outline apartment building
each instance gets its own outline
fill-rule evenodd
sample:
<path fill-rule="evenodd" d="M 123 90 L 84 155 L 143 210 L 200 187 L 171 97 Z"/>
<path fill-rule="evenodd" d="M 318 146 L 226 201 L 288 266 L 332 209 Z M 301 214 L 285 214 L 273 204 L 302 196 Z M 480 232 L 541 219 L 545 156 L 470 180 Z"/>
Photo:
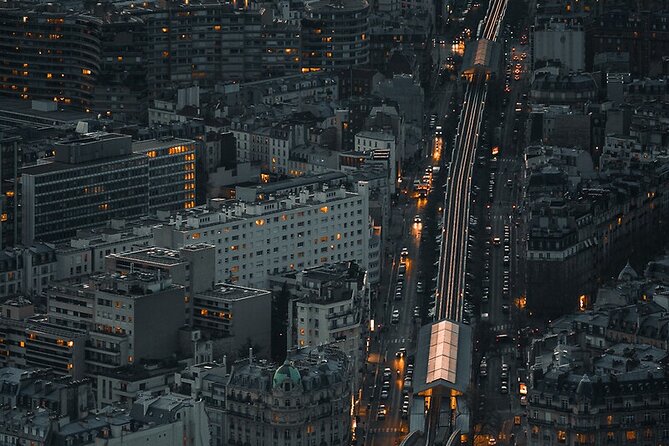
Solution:
<path fill-rule="evenodd" d="M 345 69 L 369 64 L 370 58 L 369 33 L 370 29 L 368 20 L 370 6 L 367 0 L 319 0 L 305 3 L 305 10 L 302 19 L 302 72 Z"/>
<path fill-rule="evenodd" d="M 96 80 L 100 73 L 100 39 L 102 21 L 97 18 L 74 12 L 59 12 L 41 11 L 32 8 L 14 7 L 3 8 L 0 17 L 0 34 L 7 37 L 0 49 L 0 58 L 5 62 L 0 69 L 0 95 L 29 100 L 40 100 L 56 101 L 62 104 L 76 106 L 81 109 L 90 109 Z"/>
<path fill-rule="evenodd" d="M 22 162 L 21 158 L 20 137 L 13 135 L 12 136 L 0 133 L 0 249 L 5 249 L 14 246 L 20 242 L 20 213 L 18 208 L 19 200 L 18 178 L 19 174 L 19 170 Z"/>
<path fill-rule="evenodd" d="M 85 331 L 48 323 L 44 316 L 35 316 L 33 304 L 25 298 L 13 298 L 4 302 L 1 307 L 2 313 L 0 317 L 0 337 L 3 341 L 0 345 L 0 366 L 7 367 L 34 367 L 49 368 L 59 375 L 68 375 L 76 379 L 82 379 L 85 375 L 86 370 L 84 362 L 87 337 Z"/>
<path fill-rule="evenodd" d="M 214 348 L 229 354 L 233 354 L 237 352 L 244 346 L 250 343 L 258 354 L 269 356 L 272 341 L 271 335 L 272 296 L 269 291 L 226 284 L 220 284 L 210 290 L 197 292 L 193 296 L 193 327 L 200 330 L 215 343 Z"/>
<path fill-rule="evenodd" d="M 327 446 L 349 444 L 351 436 L 351 365 L 344 352 L 330 345 L 290 351 L 284 365 L 278 366 L 251 358 L 233 364 L 225 389 L 226 400 L 223 413 L 222 438 L 231 444 L 237 442 L 253 444 L 285 446 L 302 446 L 318 444 Z"/>
<path fill-rule="evenodd" d="M 153 231 L 155 245 L 173 249 L 196 242 L 205 242 L 216 246 L 216 281 L 266 289 L 270 275 L 341 261 L 355 261 L 368 271 L 371 263 L 377 265 L 379 252 L 377 243 L 371 251 L 370 246 L 376 236 L 372 232 L 369 216 L 367 194 L 363 193 L 364 183 L 360 194 L 349 193 L 342 188 L 328 189 L 312 192 L 304 190 L 296 194 L 273 197 L 263 197 L 263 201 L 247 202 L 232 200 L 212 200 L 209 207 L 201 207 L 176 214 L 169 223 L 156 226 Z"/>
<path fill-rule="evenodd" d="M 106 257 L 112 254 L 134 251 L 152 245 L 152 235 L 150 227 L 142 224 L 135 224 L 121 220 L 111 220 L 103 227 L 82 230 L 78 230 L 76 235 L 68 241 L 56 245 L 57 269 L 57 279 L 62 280 L 105 271 Z"/>
<path fill-rule="evenodd" d="M 342 262 L 314 267 L 297 272 L 289 273 L 272 278 L 272 289 L 282 289 L 285 285 L 292 297 L 288 310 L 287 344 L 289 349 L 333 343 L 338 341 L 338 347 L 345 351 L 351 358 L 358 358 L 369 318 L 369 292 L 366 274 L 355 262 Z"/>
<path fill-rule="evenodd" d="M 193 294 L 213 289 L 214 283 L 215 246 L 204 243 L 183 246 L 177 250 L 151 247 L 124 253 L 112 254 L 106 258 L 106 271 L 111 272 L 117 272 L 125 274 L 132 272 L 145 272 L 159 274 L 163 277 L 170 277 L 174 283 L 184 287 L 185 320 L 189 325 L 193 325 Z"/>

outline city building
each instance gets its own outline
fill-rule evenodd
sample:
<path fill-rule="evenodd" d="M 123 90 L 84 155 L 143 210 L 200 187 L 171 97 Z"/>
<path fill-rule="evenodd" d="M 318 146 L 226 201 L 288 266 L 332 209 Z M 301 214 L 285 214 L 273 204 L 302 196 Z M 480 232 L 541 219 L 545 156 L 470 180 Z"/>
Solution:
<path fill-rule="evenodd" d="M 584 28 L 579 22 L 571 23 L 560 21 L 549 22 L 536 24 L 533 29 L 532 36 L 532 66 L 539 69 L 547 63 L 558 62 L 565 73 L 574 72 L 580 72 L 585 70 L 585 58 L 586 54 L 585 43 L 586 37 Z"/>
<path fill-rule="evenodd" d="M 322 264 L 349 260 L 358 262 L 361 267 L 369 271 L 370 262 L 378 261 L 378 245 L 370 252 L 370 244 L 376 236 L 371 231 L 366 193 L 354 194 L 340 188 L 324 188 L 313 192 L 303 190 L 297 194 L 291 194 L 263 197 L 262 201 L 246 202 L 234 200 L 210 200 L 209 207 L 200 207 L 176 214 L 170 222 L 153 228 L 154 241 L 155 245 L 173 249 L 196 242 L 205 242 L 216 246 L 216 281 L 266 289 L 270 275 L 317 266 Z"/>
<path fill-rule="evenodd" d="M 305 3 L 305 10 L 302 19 L 302 72 L 310 72 L 324 70 L 337 70 L 366 65 L 370 62 L 369 35 L 369 3 L 365 0 L 318 0 Z"/>
<path fill-rule="evenodd" d="M 56 154 L 52 161 L 24 168 L 21 176 L 22 196 L 22 208 L 23 244 L 31 244 L 36 241 L 64 241 L 76 235 L 77 230 L 103 225 L 112 218 L 139 217 L 147 213 L 149 193 L 149 165 L 147 156 L 132 153 L 130 136 L 104 133 L 88 135 L 78 139 L 54 143 Z"/>
<path fill-rule="evenodd" d="M 217 81 L 226 80 L 240 81 L 260 78 L 263 68 L 260 62 L 262 56 L 261 29 L 261 15 L 259 10 L 242 9 L 231 3 L 210 3 L 190 2 L 182 5 L 170 5 L 165 8 L 148 9 L 137 13 L 146 23 L 147 41 L 146 59 L 147 69 L 147 81 L 150 97 L 157 97 L 159 92 L 182 85 L 191 85 L 194 81 L 203 86 L 212 85 Z"/>
<path fill-rule="evenodd" d="M 18 208 L 19 202 L 19 194 L 18 183 L 19 171 L 22 164 L 21 153 L 21 137 L 4 133 L 0 133 L 0 249 L 4 249 L 12 247 L 16 245 L 20 242 L 20 234 L 21 216 Z"/>
<path fill-rule="evenodd" d="M 57 260 L 56 253 L 52 246 L 45 244 L 35 244 L 29 247 L 18 247 L 11 249 L 6 249 L 0 252 L 0 297 L 11 296 L 18 294 L 35 295 L 42 295 L 51 281 L 56 279 L 57 273 Z"/>
<path fill-rule="evenodd" d="M 528 354 L 530 370 L 527 382 L 528 422 L 528 445 L 584 444 L 591 445 L 663 444 L 669 440 L 669 380 L 666 374 L 667 351 L 642 343 L 625 343 L 610 339 L 605 346 L 586 341 L 579 335 L 600 336 L 607 331 L 606 322 L 602 323 L 597 315 L 572 314 L 549 325 L 548 332 L 533 340 Z"/>
<path fill-rule="evenodd" d="M 195 141 L 175 138 L 164 138 L 157 140 L 136 141 L 132 145 L 132 151 L 136 154 L 143 154 L 148 157 L 149 175 L 149 212 L 153 213 L 159 210 L 173 211 L 181 209 L 188 209 L 195 206 L 196 190 L 196 146 Z"/>
<path fill-rule="evenodd" d="M 523 216 L 527 225 L 526 260 L 527 306 L 534 314 L 551 317 L 577 309 L 579 300 L 592 299 L 598 285 L 615 274 L 630 260 L 634 263 L 646 263 L 666 241 L 660 222 L 666 218 L 665 202 L 669 199 L 664 193 L 669 176 L 666 167 L 649 156 L 647 163 L 624 145 L 606 145 L 601 158 L 602 166 L 595 174 L 587 152 L 573 149 L 547 150 L 531 146 L 526 149 L 525 170 L 525 198 L 528 204 Z"/>
<path fill-rule="evenodd" d="M 122 12 L 115 11 L 105 16 L 101 29 L 100 45 L 101 45 L 100 71 L 94 91 L 92 111 L 115 121 L 131 123 L 143 123 L 147 121 L 148 92 L 147 88 L 146 43 L 147 35 L 145 22 L 138 17 Z"/>
<path fill-rule="evenodd" d="M 6 61 L 0 69 L 0 95 L 29 100 L 46 100 L 87 110 L 91 108 L 96 80 L 100 73 L 100 43 L 102 22 L 97 18 L 71 11 L 65 12 L 55 12 L 37 10 L 22 4 L 23 7 L 8 8 L 3 7 L 0 17 L 0 33 L 7 37 L 0 49 L 0 59 Z"/>
<path fill-rule="evenodd" d="M 351 443 L 351 418 L 350 414 L 352 399 L 351 366 L 345 354 L 335 347 L 327 345 L 290 351 L 284 364 L 277 368 L 276 365 L 250 358 L 233 364 L 225 389 L 226 400 L 223 412 L 223 440 L 231 444 L 237 442 L 263 445 L 296 446 L 315 444 L 328 445 L 342 445 Z"/>
<path fill-rule="evenodd" d="M 50 445 L 95 445 L 102 444 L 110 446 L 158 444 L 168 446 L 209 446 L 209 434 L 203 401 L 180 395 L 168 393 L 163 394 L 146 392 L 139 396 L 130 409 L 121 409 L 109 406 L 91 413 L 78 419 L 66 420 L 53 424 L 48 432 Z"/>
<path fill-rule="evenodd" d="M 291 298 L 288 308 L 287 347 L 290 349 L 334 343 L 347 354 L 356 370 L 361 366 L 364 359 L 363 353 L 371 315 L 369 290 L 365 271 L 352 261 L 323 265 L 296 272 L 287 273 L 272 279 L 272 289 L 289 291 Z"/>
<path fill-rule="evenodd" d="M 113 254 L 139 250 L 152 245 L 152 237 L 151 228 L 143 223 L 135 224 L 121 220 L 114 219 L 107 222 L 106 226 L 83 230 L 78 230 L 76 235 L 67 242 L 56 244 L 57 270 L 57 279 L 62 280 L 105 271 L 106 257 Z"/>
<path fill-rule="evenodd" d="M 103 274 L 80 280 L 55 282 L 48 295 L 48 321 L 59 326 L 85 331 L 87 339 L 85 368 L 89 374 L 107 373 L 115 369 L 135 363 L 140 364 L 146 360 L 158 360 L 171 357 L 180 351 L 179 331 L 186 323 L 184 312 L 184 290 L 182 286 L 173 284 L 171 278 L 144 272 L 131 272 L 127 274 Z"/>
<path fill-rule="evenodd" d="M 135 272 L 145 272 L 159 274 L 165 277 L 170 277 L 174 283 L 184 287 L 185 295 L 185 320 L 189 325 L 193 325 L 193 294 L 211 290 L 214 285 L 215 246 L 203 243 L 187 245 L 176 250 L 152 247 L 134 251 L 109 255 L 106 259 L 106 271 L 111 272 L 118 272 L 124 274 Z"/>
<path fill-rule="evenodd" d="M 87 338 L 85 330 L 71 329 L 60 325 L 48 323 L 44 316 L 34 316 L 34 306 L 28 299 L 14 298 L 6 301 L 1 305 L 2 313 L 0 320 L 0 338 L 4 339 L 0 346 L 0 365 L 4 367 L 31 367 L 48 368 L 58 375 L 68 375 L 75 379 L 81 379 L 85 377 L 85 367 L 84 363 Z"/>
<path fill-rule="evenodd" d="M 233 355 L 240 351 L 244 346 L 250 345 L 258 355 L 269 356 L 272 341 L 271 336 L 272 294 L 268 291 L 226 284 L 218 284 L 212 289 L 193 293 L 193 327 L 200 330 L 214 345 L 214 353 L 217 358 L 224 354 Z"/>

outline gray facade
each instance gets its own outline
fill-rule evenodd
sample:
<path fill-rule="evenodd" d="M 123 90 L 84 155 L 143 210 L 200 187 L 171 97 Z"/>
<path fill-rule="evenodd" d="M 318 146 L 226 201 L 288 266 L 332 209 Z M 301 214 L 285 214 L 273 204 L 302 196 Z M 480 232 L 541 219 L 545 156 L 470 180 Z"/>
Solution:
<path fill-rule="evenodd" d="M 22 180 L 23 243 L 30 244 L 37 240 L 50 242 L 68 239 L 76 235 L 77 230 L 103 225 L 112 218 L 130 218 L 145 215 L 148 210 L 149 184 L 149 167 L 147 157 L 130 153 L 130 136 L 101 133 L 90 135 L 81 139 L 56 144 L 56 158 L 52 162 L 23 169 Z"/>

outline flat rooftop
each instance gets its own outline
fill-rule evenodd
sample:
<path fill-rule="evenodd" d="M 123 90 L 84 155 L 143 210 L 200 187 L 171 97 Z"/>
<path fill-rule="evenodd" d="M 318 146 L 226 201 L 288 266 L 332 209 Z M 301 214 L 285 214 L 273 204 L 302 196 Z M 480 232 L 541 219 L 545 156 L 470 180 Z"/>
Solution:
<path fill-rule="evenodd" d="M 213 290 L 205 291 L 195 294 L 195 298 L 206 298 L 232 302 L 270 294 L 270 292 L 266 290 L 252 288 L 226 284 L 217 284 Z"/>

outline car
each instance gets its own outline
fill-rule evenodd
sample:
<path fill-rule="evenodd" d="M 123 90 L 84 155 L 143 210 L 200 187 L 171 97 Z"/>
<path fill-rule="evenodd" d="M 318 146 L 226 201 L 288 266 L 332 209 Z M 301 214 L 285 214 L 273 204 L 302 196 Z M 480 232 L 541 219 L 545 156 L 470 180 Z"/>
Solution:
<path fill-rule="evenodd" d="M 379 409 L 378 413 L 377 414 L 377 419 L 378 421 L 382 421 L 385 420 L 386 416 L 386 412 Z"/>
<path fill-rule="evenodd" d="M 503 394 L 508 394 L 508 386 L 503 384 L 500 387 L 500 393 Z M 382 393 L 382 399 L 383 397 L 383 391 Z"/>
<path fill-rule="evenodd" d="M 509 365 L 505 363 L 502 363 L 501 368 L 502 371 L 504 371 L 508 372 L 509 370 Z"/>
<path fill-rule="evenodd" d="M 390 381 L 385 379 L 382 385 L 382 390 L 390 391 Z"/>
<path fill-rule="evenodd" d="M 406 420 L 407 419 L 408 419 L 409 414 L 408 410 L 404 410 L 403 408 L 401 415 L 401 418 Z"/>
<path fill-rule="evenodd" d="M 417 284 L 416 289 L 417 293 L 423 293 L 424 291 L 424 285 L 422 281 L 418 281 Z"/>
<path fill-rule="evenodd" d="M 390 380 L 392 377 L 392 372 L 390 368 L 388 367 L 386 367 L 383 372 L 383 379 L 386 380 Z"/>
<path fill-rule="evenodd" d="M 394 324 L 399 324 L 400 314 L 398 309 L 394 309 L 392 313 L 391 319 L 391 323 Z"/>
<path fill-rule="evenodd" d="M 496 446 L 497 444 L 496 438 L 494 436 L 490 436 L 488 442 L 488 446 Z"/>
<path fill-rule="evenodd" d="M 527 406 L 528 402 L 527 399 L 527 395 L 521 395 L 520 400 L 520 405 L 523 406 Z"/>
<path fill-rule="evenodd" d="M 500 237 L 497 237 L 497 236 L 492 239 L 492 242 L 494 246 L 499 246 L 500 244 Z"/>
<path fill-rule="evenodd" d="M 382 390 L 380 394 L 380 399 L 383 400 L 387 400 L 389 396 L 389 391 L 387 390 Z"/>
<path fill-rule="evenodd" d="M 405 258 L 408 257 L 409 253 L 408 249 L 407 247 L 403 247 L 401 251 L 400 256 L 401 258 Z"/>
<path fill-rule="evenodd" d="M 400 292 L 396 292 L 395 295 L 395 300 L 402 300 L 403 294 L 401 291 Z"/>
<path fill-rule="evenodd" d="M 417 305 L 414 309 L 414 310 L 413 314 L 415 318 L 421 317 L 420 316 L 420 309 Z"/>
<path fill-rule="evenodd" d="M 398 358 L 402 358 L 406 356 L 406 348 L 402 347 L 404 348 L 400 348 L 396 353 L 396 357 Z"/>
<path fill-rule="evenodd" d="M 416 215 L 413 220 L 414 223 L 418 224 L 422 223 L 422 220 L 420 216 L 418 215 Z"/>

